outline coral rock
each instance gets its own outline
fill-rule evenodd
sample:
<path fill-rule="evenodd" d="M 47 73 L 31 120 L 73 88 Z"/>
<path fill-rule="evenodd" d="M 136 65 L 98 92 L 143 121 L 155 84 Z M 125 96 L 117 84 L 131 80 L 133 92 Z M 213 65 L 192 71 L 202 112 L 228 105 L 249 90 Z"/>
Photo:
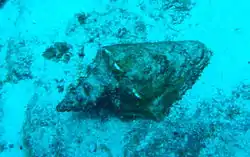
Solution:
<path fill-rule="evenodd" d="M 48 48 L 43 52 L 42 56 L 49 60 L 52 60 L 56 62 L 62 61 L 66 63 L 68 63 L 72 54 L 71 55 L 70 49 L 73 47 L 65 42 L 55 42 L 54 45 L 53 45 Z"/>

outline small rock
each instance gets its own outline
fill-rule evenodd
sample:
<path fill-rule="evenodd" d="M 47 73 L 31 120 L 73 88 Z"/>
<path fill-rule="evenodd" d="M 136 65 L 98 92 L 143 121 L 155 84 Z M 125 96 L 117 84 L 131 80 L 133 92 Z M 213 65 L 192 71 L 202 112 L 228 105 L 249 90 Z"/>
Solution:
<path fill-rule="evenodd" d="M 72 54 L 70 51 L 71 47 L 71 45 L 70 45 L 65 42 L 57 42 L 52 46 L 51 46 L 44 51 L 42 55 L 46 58 L 46 59 L 51 60 L 58 62 L 59 61 L 63 61 L 64 63 L 68 63 Z"/>
<path fill-rule="evenodd" d="M 85 57 L 85 53 L 84 48 L 83 46 L 80 50 L 80 53 L 79 51 L 78 55 L 80 58 L 84 58 Z"/>
<path fill-rule="evenodd" d="M 6 5 L 7 0 L 0 0 L 0 8 L 4 7 L 5 3 Z"/>
<path fill-rule="evenodd" d="M 1 143 L 0 146 L 0 152 L 3 152 L 5 149 L 5 144 Z"/>
<path fill-rule="evenodd" d="M 9 144 L 8 147 L 10 148 L 14 148 L 14 144 Z"/>
<path fill-rule="evenodd" d="M 121 38 L 124 37 L 128 32 L 128 30 L 127 29 L 123 27 L 124 28 L 119 28 L 117 32 L 117 35 L 115 35 L 119 38 Z"/>
<path fill-rule="evenodd" d="M 82 25 L 86 23 L 87 18 L 87 14 L 83 12 L 81 13 L 76 14 L 77 19 L 80 25 Z"/>
<path fill-rule="evenodd" d="M 91 143 L 89 147 L 89 151 L 92 152 L 96 152 L 97 148 L 97 147 L 96 143 Z"/>

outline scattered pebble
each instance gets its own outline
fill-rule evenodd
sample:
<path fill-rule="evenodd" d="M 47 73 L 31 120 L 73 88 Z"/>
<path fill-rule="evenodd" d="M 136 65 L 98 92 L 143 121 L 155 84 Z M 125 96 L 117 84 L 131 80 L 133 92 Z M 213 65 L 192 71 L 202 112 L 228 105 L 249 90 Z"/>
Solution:
<path fill-rule="evenodd" d="M 9 144 L 8 147 L 10 148 L 14 148 L 14 144 Z"/>
<path fill-rule="evenodd" d="M 97 148 L 97 147 L 96 143 L 91 143 L 89 147 L 89 151 L 92 152 L 96 152 Z"/>

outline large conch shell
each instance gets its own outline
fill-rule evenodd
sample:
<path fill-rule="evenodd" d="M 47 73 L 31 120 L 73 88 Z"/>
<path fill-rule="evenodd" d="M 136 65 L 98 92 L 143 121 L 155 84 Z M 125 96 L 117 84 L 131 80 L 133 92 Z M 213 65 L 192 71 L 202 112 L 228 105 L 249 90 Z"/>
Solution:
<path fill-rule="evenodd" d="M 200 76 L 204 68 L 208 65 L 212 52 L 202 43 L 198 41 L 168 41 L 166 42 L 128 44 L 120 44 L 102 47 L 96 56 L 92 64 L 88 67 L 88 74 L 85 78 L 80 78 L 76 84 L 70 86 L 63 100 L 57 105 L 57 111 L 61 112 L 70 111 L 80 112 L 82 111 L 105 110 L 118 117 L 125 120 L 137 118 L 158 120 L 162 120 L 169 112 L 172 104 L 181 99 L 187 90 L 190 89 Z"/>

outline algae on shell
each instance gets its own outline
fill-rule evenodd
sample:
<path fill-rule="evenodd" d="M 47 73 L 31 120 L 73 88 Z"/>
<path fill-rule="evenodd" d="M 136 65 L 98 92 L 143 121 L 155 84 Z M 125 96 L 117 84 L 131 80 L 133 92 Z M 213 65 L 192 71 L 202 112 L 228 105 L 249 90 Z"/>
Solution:
<path fill-rule="evenodd" d="M 171 106 L 183 96 L 188 89 L 190 89 L 197 80 L 205 67 L 208 65 L 212 53 L 202 42 L 189 40 L 187 41 L 171 41 L 150 43 L 120 44 L 102 47 L 97 54 L 93 62 L 88 68 L 88 72 L 86 78 L 80 78 L 76 84 L 72 84 L 62 101 L 57 105 L 57 111 L 61 112 L 70 111 L 74 111 L 78 112 L 96 110 L 106 110 L 110 113 L 122 119 L 127 120 L 138 118 L 146 119 L 161 120 L 169 113 Z"/>

